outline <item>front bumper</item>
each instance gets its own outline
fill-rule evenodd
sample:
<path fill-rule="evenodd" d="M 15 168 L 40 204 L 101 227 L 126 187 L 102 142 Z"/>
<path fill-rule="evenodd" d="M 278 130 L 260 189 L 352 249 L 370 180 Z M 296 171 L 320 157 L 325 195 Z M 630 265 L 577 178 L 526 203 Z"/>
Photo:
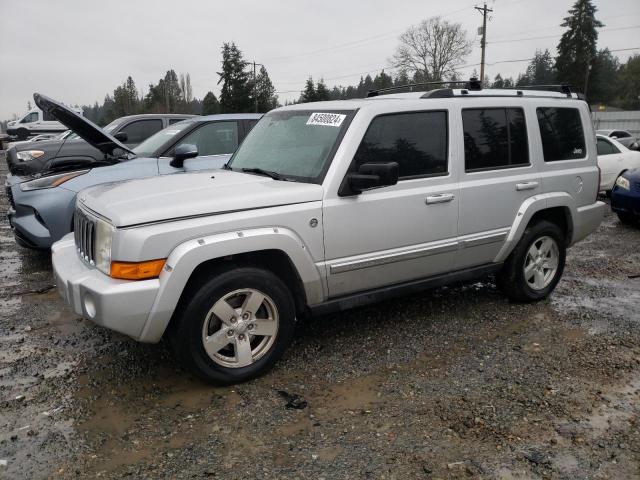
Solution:
<path fill-rule="evenodd" d="M 16 176 L 9 174 L 5 186 L 10 205 L 7 216 L 17 242 L 26 248 L 49 250 L 53 243 L 71 230 L 73 210 L 75 203 L 75 192 L 59 188 L 44 189 L 24 192 L 20 188 L 20 183 L 32 178 Z"/>
<path fill-rule="evenodd" d="M 611 207 L 614 212 L 634 215 L 640 217 L 640 191 L 633 191 L 637 188 L 634 184 L 634 187 L 631 191 L 623 189 L 617 186 L 613 189 L 611 196 Z"/>
<path fill-rule="evenodd" d="M 143 329 L 153 305 L 160 285 L 158 279 L 139 281 L 127 281 L 114 279 L 87 265 L 80 259 L 76 251 L 73 234 L 68 234 L 52 246 L 52 261 L 55 279 L 60 294 L 71 307 L 76 314 L 88 319 L 94 323 L 129 336 L 138 341 L 146 341 L 142 337 Z"/>

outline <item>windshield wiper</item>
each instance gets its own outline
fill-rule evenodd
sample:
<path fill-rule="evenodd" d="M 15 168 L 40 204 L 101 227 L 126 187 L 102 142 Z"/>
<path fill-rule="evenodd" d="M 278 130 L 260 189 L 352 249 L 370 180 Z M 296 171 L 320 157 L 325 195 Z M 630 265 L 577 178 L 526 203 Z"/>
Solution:
<path fill-rule="evenodd" d="M 221 168 L 225 170 L 232 170 L 232 169 L 229 164 L 230 163 L 227 163 L 223 164 Z"/>
<path fill-rule="evenodd" d="M 267 176 L 275 180 L 289 181 L 289 179 L 276 172 L 259 168 L 241 168 L 242 172 L 249 173 L 255 173 L 261 175 Z"/>

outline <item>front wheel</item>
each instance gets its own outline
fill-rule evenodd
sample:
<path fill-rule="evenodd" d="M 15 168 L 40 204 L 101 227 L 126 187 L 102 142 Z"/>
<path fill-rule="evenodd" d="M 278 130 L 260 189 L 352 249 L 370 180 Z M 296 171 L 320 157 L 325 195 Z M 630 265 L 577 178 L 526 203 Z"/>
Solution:
<path fill-rule="evenodd" d="M 512 300 L 520 302 L 532 302 L 546 298 L 554 289 L 561 277 L 565 264 L 566 250 L 564 236 L 560 228 L 553 223 L 546 221 L 540 221 L 526 229 L 521 239 L 505 263 L 502 269 L 497 275 L 497 282 L 500 289 Z"/>
<path fill-rule="evenodd" d="M 243 267 L 214 273 L 209 280 L 205 281 L 178 314 L 178 325 L 172 338 L 177 354 L 187 368 L 203 380 L 218 384 L 231 384 L 245 381 L 265 373 L 280 357 L 292 339 L 295 326 L 295 309 L 291 293 L 279 277 L 268 271 L 259 268 Z"/>

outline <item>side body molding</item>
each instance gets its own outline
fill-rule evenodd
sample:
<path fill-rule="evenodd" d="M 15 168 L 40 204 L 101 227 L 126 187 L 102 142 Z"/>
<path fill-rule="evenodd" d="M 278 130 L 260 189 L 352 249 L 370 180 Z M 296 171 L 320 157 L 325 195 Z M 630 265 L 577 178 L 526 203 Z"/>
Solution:
<path fill-rule="evenodd" d="M 268 250 L 280 250 L 288 256 L 302 281 L 309 306 L 326 300 L 325 283 L 322 276 L 304 243 L 292 230 L 280 227 L 265 227 L 260 228 L 229 232 L 190 240 L 178 245 L 171 253 L 159 278 L 160 288 L 141 334 L 141 341 L 153 343 L 159 341 L 167 326 L 183 291 L 193 271 L 203 262 L 231 255 Z"/>
<path fill-rule="evenodd" d="M 567 192 L 554 192 L 550 193 L 536 195 L 525 200 L 518 211 L 502 248 L 494 260 L 494 262 L 504 262 L 515 247 L 522 236 L 529 222 L 535 213 L 548 208 L 561 207 L 568 208 L 570 213 L 569 226 L 571 231 L 573 231 L 573 222 L 576 218 L 577 210 L 574 199 Z M 571 245 L 579 239 L 571 238 Z"/>

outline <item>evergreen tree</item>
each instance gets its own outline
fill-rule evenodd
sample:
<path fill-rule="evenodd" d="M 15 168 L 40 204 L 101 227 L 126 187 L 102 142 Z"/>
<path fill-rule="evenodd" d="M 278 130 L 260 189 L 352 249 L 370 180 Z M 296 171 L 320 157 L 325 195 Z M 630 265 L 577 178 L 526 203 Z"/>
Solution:
<path fill-rule="evenodd" d="M 640 53 L 630 57 L 626 63 L 620 68 L 619 75 L 619 86 L 618 90 L 620 94 L 616 101 L 616 105 L 622 108 L 632 110 L 636 110 L 640 109 Z"/>
<path fill-rule="evenodd" d="M 316 85 L 316 90 L 315 88 L 316 96 L 316 101 L 325 101 L 330 99 L 330 94 L 328 89 L 325 84 L 323 79 L 321 79 Z"/>
<path fill-rule="evenodd" d="M 178 106 L 182 97 L 182 93 L 177 75 L 175 71 L 172 69 L 166 72 L 163 85 L 164 89 L 163 90 L 165 107 L 167 113 L 176 113 L 178 110 Z"/>
<path fill-rule="evenodd" d="M 535 85 L 549 85 L 556 82 L 553 61 L 552 57 L 549 51 L 546 48 L 545 51 L 537 50 L 533 58 L 527 67 L 525 75 L 526 75 L 528 84 Z"/>
<path fill-rule="evenodd" d="M 493 83 L 491 85 L 492 88 L 504 88 L 504 81 L 501 75 L 499 74 L 497 74 L 494 79 Z"/>
<path fill-rule="evenodd" d="M 205 96 L 202 103 L 202 115 L 206 115 L 217 114 L 220 112 L 220 105 L 216 96 L 210 90 Z"/>
<path fill-rule="evenodd" d="M 278 99 L 275 93 L 275 88 L 272 83 L 265 67 L 262 65 L 256 77 L 255 85 L 252 85 L 252 96 L 255 96 L 253 101 L 255 106 L 255 101 L 257 98 L 258 112 L 265 113 L 277 107 L 278 105 Z"/>
<path fill-rule="evenodd" d="M 597 103 L 610 104 L 616 97 L 620 90 L 618 85 L 619 79 L 620 64 L 618 58 L 612 55 L 608 49 L 604 49 L 599 51 L 594 59 L 589 82 L 589 100 L 593 103 Z"/>
<path fill-rule="evenodd" d="M 595 18 L 596 9 L 591 0 L 577 0 L 569 12 L 569 16 L 565 17 L 564 21 L 560 26 L 568 28 L 561 38 L 557 48 L 558 54 L 555 65 L 559 81 L 572 85 L 575 89 L 582 90 L 587 94 L 589 69 L 596 55 L 596 46 L 598 35 L 597 28 L 602 27 L 602 23 Z"/>
<path fill-rule="evenodd" d="M 315 86 L 312 77 L 309 77 L 306 82 L 304 91 L 301 94 L 299 101 L 299 103 L 304 103 L 313 102 L 317 101 Z"/>
<path fill-rule="evenodd" d="M 251 85 L 249 73 L 245 71 L 247 64 L 243 59 L 241 52 L 233 42 L 231 43 L 224 43 L 222 49 L 222 71 L 218 72 L 219 78 L 218 84 L 222 83 L 220 99 L 220 107 L 221 113 L 238 113 L 251 112 L 253 109 L 251 91 Z"/>
<path fill-rule="evenodd" d="M 393 86 L 393 80 L 391 76 L 387 74 L 382 70 L 379 74 L 374 77 L 373 82 L 374 89 L 381 89 L 388 88 Z"/>

